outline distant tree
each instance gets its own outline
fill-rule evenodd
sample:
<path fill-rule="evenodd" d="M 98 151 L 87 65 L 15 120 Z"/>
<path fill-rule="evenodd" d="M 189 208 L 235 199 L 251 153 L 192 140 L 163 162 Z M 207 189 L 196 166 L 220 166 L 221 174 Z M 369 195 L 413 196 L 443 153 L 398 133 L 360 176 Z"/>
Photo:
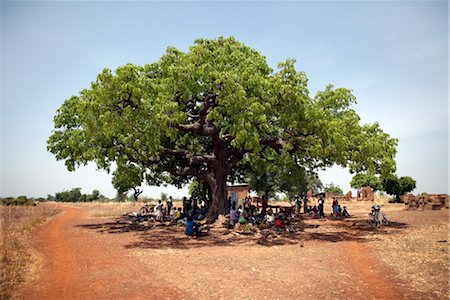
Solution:
<path fill-rule="evenodd" d="M 115 200 L 119 202 L 125 202 L 127 196 L 127 192 L 121 192 L 117 191 L 116 195 Z"/>
<path fill-rule="evenodd" d="M 387 193 L 395 196 L 396 202 L 401 202 L 400 196 L 404 195 L 412 191 L 416 188 L 416 181 L 408 176 L 398 177 L 395 175 L 390 175 L 386 177 L 382 180 L 383 190 Z"/>
<path fill-rule="evenodd" d="M 330 184 L 325 185 L 324 190 L 326 192 L 336 193 L 339 194 L 343 194 L 343 190 L 338 186 L 333 184 L 335 183 L 331 182 Z"/>
<path fill-rule="evenodd" d="M 378 177 L 373 174 L 369 173 L 359 173 L 361 174 L 356 174 L 352 179 L 350 183 L 351 188 L 359 189 L 366 186 L 371 187 L 374 191 L 381 190 L 382 186 L 381 187 L 381 182 Z"/>
<path fill-rule="evenodd" d="M 113 172 L 113 176 L 112 183 L 115 188 L 119 194 L 125 194 L 132 189 L 133 193 L 134 201 L 137 202 L 139 196 L 143 191 L 138 187 L 142 182 L 144 178 L 144 174 L 142 170 L 134 165 L 130 164 L 122 163 L 124 164 L 118 164 L 117 169 Z"/>
<path fill-rule="evenodd" d="M 163 192 L 161 194 L 161 201 L 164 202 L 168 199 L 168 194 Z"/>
<path fill-rule="evenodd" d="M 317 193 L 321 190 L 323 189 L 323 184 L 317 174 L 318 173 L 309 173 L 306 175 L 307 185 L 307 190 L 311 190 L 313 193 Z"/>
<path fill-rule="evenodd" d="M 64 191 L 55 193 L 55 200 L 58 202 L 84 202 L 86 199 L 86 195 L 81 194 L 81 188 L 75 188 L 73 189 L 68 191 Z"/>
<path fill-rule="evenodd" d="M 89 203 L 90 202 L 105 198 L 100 192 L 100 191 L 95 189 L 95 191 L 94 189 L 90 195 L 86 195 L 86 199 Z"/>
<path fill-rule="evenodd" d="M 54 196 L 50 195 L 50 193 L 47 197 L 47 200 L 61 202 L 89 202 L 105 198 L 98 190 L 93 190 L 91 194 L 86 195 L 81 193 L 81 188 L 75 188 L 68 191 L 57 192 Z"/>

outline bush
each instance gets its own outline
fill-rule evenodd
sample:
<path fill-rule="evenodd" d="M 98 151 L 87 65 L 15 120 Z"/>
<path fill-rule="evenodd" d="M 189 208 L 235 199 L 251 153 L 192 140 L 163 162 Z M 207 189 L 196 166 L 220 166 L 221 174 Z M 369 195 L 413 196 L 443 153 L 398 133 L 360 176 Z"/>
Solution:
<path fill-rule="evenodd" d="M 69 191 L 64 191 L 55 193 L 55 196 L 49 195 L 47 196 L 47 200 L 51 201 L 64 202 L 90 202 L 106 198 L 97 190 L 93 190 L 92 194 L 82 194 L 81 192 L 81 188 L 75 188 Z"/>
<path fill-rule="evenodd" d="M 324 191 L 327 192 L 328 192 L 339 194 L 343 194 L 343 190 L 338 186 L 336 184 L 335 186 L 333 182 L 329 184 L 328 184 L 324 187 Z"/>
<path fill-rule="evenodd" d="M 10 206 L 16 206 L 23 205 L 30 206 L 34 206 L 37 204 L 31 199 L 27 199 L 27 197 L 25 196 L 20 196 L 16 198 L 11 197 L 5 198 L 0 199 L 0 203 L 1 205 Z"/>

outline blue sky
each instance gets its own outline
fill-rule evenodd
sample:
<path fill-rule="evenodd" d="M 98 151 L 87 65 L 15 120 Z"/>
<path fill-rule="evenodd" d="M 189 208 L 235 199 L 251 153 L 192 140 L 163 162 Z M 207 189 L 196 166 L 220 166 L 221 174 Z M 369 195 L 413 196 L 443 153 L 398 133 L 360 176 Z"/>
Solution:
<path fill-rule="evenodd" d="M 64 189 L 79 187 L 87 193 L 95 189 L 110 197 L 115 195 L 108 173 L 96 171 L 95 165 L 80 168 L 75 172 L 68 172 L 63 164 L 46 151 L 46 141 L 53 127 L 53 116 L 63 101 L 89 85 L 103 68 L 113 68 L 128 63 L 142 64 L 154 62 L 163 54 L 168 45 L 184 51 L 198 38 L 211 38 L 230 35 L 263 53 L 272 67 L 287 58 L 297 58 L 297 69 L 305 71 L 309 79 L 309 87 L 312 95 L 329 83 L 353 89 L 359 103 L 354 107 L 364 123 L 378 121 L 386 132 L 399 139 L 397 159 L 397 174 L 411 176 L 417 180 L 417 192 L 448 193 L 448 5 L 447 1 L 357 2 L 81 2 L 7 2 L 0 2 L 1 49 L 1 109 L 0 196 L 45 196 Z M 336 167 L 319 173 L 324 184 L 333 182 L 348 191 L 351 177 L 346 171 Z M 186 189 L 181 190 L 145 187 L 144 195 L 158 196 L 162 190 L 177 196 L 186 195 Z"/>

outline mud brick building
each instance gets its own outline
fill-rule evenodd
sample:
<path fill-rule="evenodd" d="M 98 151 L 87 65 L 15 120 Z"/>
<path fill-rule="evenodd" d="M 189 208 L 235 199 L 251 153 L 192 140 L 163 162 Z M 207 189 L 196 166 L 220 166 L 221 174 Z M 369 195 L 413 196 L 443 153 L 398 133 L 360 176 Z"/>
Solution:
<path fill-rule="evenodd" d="M 416 196 L 412 194 L 408 194 L 401 197 L 405 204 L 405 209 L 410 210 L 439 210 L 442 208 L 449 208 L 449 196 L 446 194 L 423 194 Z"/>
<path fill-rule="evenodd" d="M 246 198 L 249 194 L 249 185 L 247 184 L 238 184 L 234 185 L 227 185 L 226 190 L 227 188 L 227 197 L 230 197 L 232 202 L 234 201 L 238 204 L 241 204 L 242 200 L 242 199 Z"/>

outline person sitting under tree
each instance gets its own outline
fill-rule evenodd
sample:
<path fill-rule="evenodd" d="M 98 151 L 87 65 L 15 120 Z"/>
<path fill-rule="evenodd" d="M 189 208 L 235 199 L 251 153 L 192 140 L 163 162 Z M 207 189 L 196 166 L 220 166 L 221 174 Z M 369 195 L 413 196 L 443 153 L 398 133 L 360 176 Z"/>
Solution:
<path fill-rule="evenodd" d="M 195 222 L 194 217 L 190 215 L 190 216 L 187 217 L 187 221 L 185 229 L 185 234 L 187 238 L 194 236 L 200 236 L 200 234 L 201 234 L 199 225 Z"/>

